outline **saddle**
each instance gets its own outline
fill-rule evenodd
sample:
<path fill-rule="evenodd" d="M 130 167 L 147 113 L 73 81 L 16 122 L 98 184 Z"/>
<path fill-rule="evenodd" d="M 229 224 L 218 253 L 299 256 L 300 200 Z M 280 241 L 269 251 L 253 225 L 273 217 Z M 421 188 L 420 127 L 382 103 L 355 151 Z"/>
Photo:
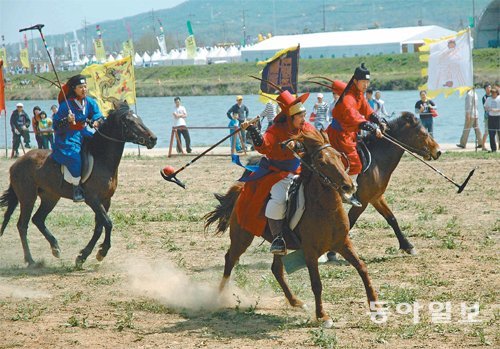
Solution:
<path fill-rule="evenodd" d="M 370 136 L 362 137 L 364 136 L 357 135 L 356 149 L 362 165 L 362 173 L 365 173 L 371 165 L 372 160 L 370 151 L 369 150 L 366 144 L 370 142 Z"/>
<path fill-rule="evenodd" d="M 302 180 L 300 176 L 296 175 L 293 179 L 288 191 L 287 196 L 286 210 L 285 217 L 285 233 L 289 235 L 293 239 L 300 244 L 300 237 L 293 231 L 298 224 L 304 212 L 305 208 L 305 201 L 304 188 L 302 184 Z"/>
<path fill-rule="evenodd" d="M 81 154 L 82 162 L 82 168 L 81 183 L 85 183 L 87 181 L 91 174 L 93 169 L 94 163 L 94 158 L 92 154 L 84 147 Z M 61 165 L 61 171 L 64 177 L 64 181 L 70 182 L 73 177 L 65 165 Z"/>

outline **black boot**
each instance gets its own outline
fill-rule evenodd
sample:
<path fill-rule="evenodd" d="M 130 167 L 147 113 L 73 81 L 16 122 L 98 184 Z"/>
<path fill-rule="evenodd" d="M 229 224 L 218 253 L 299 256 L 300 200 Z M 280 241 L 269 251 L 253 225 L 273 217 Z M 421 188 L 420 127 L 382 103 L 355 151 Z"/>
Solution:
<path fill-rule="evenodd" d="M 282 235 L 283 229 L 284 219 L 279 220 L 275 220 L 270 218 L 268 218 L 269 227 L 274 238 L 271 245 L 270 252 L 276 255 L 286 255 L 287 253 L 285 240 L 284 240 Z"/>
<path fill-rule="evenodd" d="M 85 201 L 84 192 L 83 188 L 79 185 L 73 185 L 73 201 L 76 202 L 83 202 Z"/>

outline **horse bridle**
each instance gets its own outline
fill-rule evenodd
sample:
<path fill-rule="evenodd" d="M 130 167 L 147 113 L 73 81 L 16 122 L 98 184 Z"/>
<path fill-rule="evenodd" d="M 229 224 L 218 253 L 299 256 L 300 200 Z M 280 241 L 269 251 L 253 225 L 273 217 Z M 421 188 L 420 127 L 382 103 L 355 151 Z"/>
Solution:
<path fill-rule="evenodd" d="M 134 138 L 130 141 L 133 142 L 137 142 L 137 144 L 144 145 L 146 144 L 144 137 L 140 136 L 133 130 L 129 130 L 126 122 L 125 122 L 121 124 L 121 133 L 122 139 L 113 138 L 113 137 L 106 135 L 101 131 L 97 128 L 96 127 L 96 132 L 100 134 L 103 137 L 108 140 L 120 143 L 125 143 L 129 141 L 125 140 L 125 135 L 129 133 L 129 131 Z M 132 113 L 131 109 L 130 111 L 129 109 L 128 114 Z"/>
<path fill-rule="evenodd" d="M 320 171 L 314 164 L 314 162 L 310 164 L 303 159 L 294 149 L 290 149 L 296 158 L 300 160 L 301 164 L 303 165 L 312 172 L 318 175 L 325 185 L 329 186 L 338 191 L 340 189 L 340 185 L 336 184 L 329 178 Z M 319 149 L 314 150 L 310 156 L 312 160 L 319 155 L 321 151 L 327 148 L 332 148 L 335 152 L 344 157 L 347 161 L 348 167 L 345 173 L 348 173 L 350 166 L 349 161 L 347 157 L 344 153 L 340 153 L 336 150 L 335 150 L 331 144 L 327 143 L 318 148 Z M 286 146 L 292 139 L 291 139 L 281 144 Z"/>

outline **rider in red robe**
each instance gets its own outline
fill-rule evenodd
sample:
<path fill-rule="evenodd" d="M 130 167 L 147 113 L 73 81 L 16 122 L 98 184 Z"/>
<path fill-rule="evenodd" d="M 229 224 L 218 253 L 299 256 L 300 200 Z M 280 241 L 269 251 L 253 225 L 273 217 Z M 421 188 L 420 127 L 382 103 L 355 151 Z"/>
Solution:
<path fill-rule="evenodd" d="M 239 225 L 244 229 L 257 236 L 261 236 L 264 232 L 266 225 L 266 218 L 274 238 L 270 250 L 274 254 L 282 255 L 286 254 L 286 245 L 282 236 L 286 207 L 286 194 L 294 176 L 300 172 L 300 162 L 287 147 L 292 149 L 296 145 L 292 142 L 288 143 L 286 148 L 280 144 L 293 136 L 298 135 L 300 131 L 315 131 L 314 127 L 305 121 L 306 111 L 302 103 L 308 98 L 309 94 L 305 94 L 295 99 L 287 90 L 278 95 L 277 101 L 283 110 L 274 118 L 273 124 L 262 136 L 255 127 L 246 122 L 241 125 L 241 129 L 246 129 L 254 144 L 255 150 L 264 155 L 259 165 L 259 169 L 247 177 L 241 179 L 245 184 L 236 203 L 236 212 Z"/>
<path fill-rule="evenodd" d="M 335 149 L 346 154 L 350 163 L 350 169 L 349 173 L 356 187 L 357 177 L 363 168 L 356 149 L 357 133 L 361 130 L 363 130 L 375 133 L 376 137 L 381 138 L 383 134 L 379 127 L 381 120 L 373 111 L 365 98 L 364 93 L 368 87 L 370 82 L 370 73 L 362 63 L 361 66 L 356 68 L 353 76 L 347 85 L 339 81 L 333 81 L 332 88 L 333 92 L 341 95 L 332 112 L 332 122 L 327 129 L 330 143 Z M 361 205 L 355 194 L 350 197 L 343 197 L 346 201 L 354 206 L 360 207 Z"/>

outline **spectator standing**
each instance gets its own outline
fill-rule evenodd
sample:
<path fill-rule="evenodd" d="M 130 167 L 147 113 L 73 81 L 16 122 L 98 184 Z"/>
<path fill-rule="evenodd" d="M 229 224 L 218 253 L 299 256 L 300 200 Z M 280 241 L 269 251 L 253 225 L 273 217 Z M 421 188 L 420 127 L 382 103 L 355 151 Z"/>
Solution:
<path fill-rule="evenodd" d="M 11 114 L 10 123 L 11 128 L 13 135 L 13 142 L 12 149 L 14 158 L 19 156 L 18 149 L 21 141 L 21 137 L 23 137 L 25 144 L 25 148 L 30 148 L 30 143 L 29 129 L 30 121 L 29 117 L 23 109 L 24 107 L 22 103 L 17 103 L 16 108 Z"/>
<path fill-rule="evenodd" d="M 240 124 L 244 122 L 248 117 L 249 113 L 249 109 L 243 104 L 243 98 L 240 94 L 236 98 L 236 104 L 235 104 L 228 110 L 226 114 L 230 121 L 231 120 L 233 119 L 233 115 L 235 112 L 238 116 L 238 120 Z M 240 132 L 242 136 L 244 144 L 242 145 L 245 146 L 246 144 L 246 132 L 247 131 L 244 130 L 240 131 Z"/>
<path fill-rule="evenodd" d="M 477 106 L 478 102 L 477 94 L 474 88 L 469 90 L 466 94 L 465 103 L 465 121 L 463 131 L 459 144 L 457 144 L 457 147 L 462 148 L 466 148 L 468 138 L 471 128 L 474 128 L 476 139 L 478 143 L 478 147 L 482 147 L 482 137 L 481 132 L 478 126 L 478 110 Z"/>
<path fill-rule="evenodd" d="M 233 112 L 232 117 L 232 118 L 228 125 L 230 134 L 236 130 L 240 125 L 240 123 L 238 119 L 238 114 Z M 237 153 L 242 152 L 242 148 L 240 140 L 237 134 L 234 136 L 230 137 L 231 153 L 233 150 L 233 142 L 235 142 L 235 149 Z"/>
<path fill-rule="evenodd" d="M 185 107 L 181 105 L 181 101 L 180 97 L 175 97 L 174 100 L 175 106 L 173 114 L 174 120 L 174 126 L 177 130 L 178 135 L 177 142 L 177 152 L 180 153 L 182 152 L 182 147 L 181 134 L 184 139 L 186 144 L 186 150 L 188 154 L 192 152 L 191 146 L 191 142 L 189 133 L 186 122 L 187 114 Z"/>
<path fill-rule="evenodd" d="M 270 101 L 268 101 L 265 106 L 264 110 L 262 111 L 260 115 L 262 119 L 266 119 L 268 123 L 267 130 L 271 126 L 272 126 L 274 118 L 277 114 L 276 107 L 274 103 Z"/>
<path fill-rule="evenodd" d="M 381 98 L 381 93 L 378 89 L 375 93 L 375 99 L 374 97 L 375 102 L 379 105 L 379 110 L 377 111 L 377 115 L 380 117 L 384 117 L 384 116 L 388 117 L 390 116 L 387 112 L 385 108 L 385 103 Z"/>
<path fill-rule="evenodd" d="M 486 146 L 486 142 L 488 137 L 488 113 L 484 107 L 487 98 L 491 96 L 491 85 L 488 83 L 484 85 L 485 94 L 482 98 L 482 103 L 484 111 L 484 132 L 482 141 L 482 145 L 483 151 L 487 150 Z"/>
<path fill-rule="evenodd" d="M 41 108 L 39 106 L 35 106 L 33 109 L 32 125 L 36 140 L 38 149 L 43 149 L 42 141 L 42 137 L 39 130 L 39 125 Z"/>
<path fill-rule="evenodd" d="M 420 93 L 420 100 L 416 102 L 415 107 L 415 113 L 418 114 L 423 125 L 427 130 L 432 137 L 433 134 L 433 116 L 432 111 L 437 109 L 435 103 L 431 100 L 427 98 L 427 94 L 425 90 L 421 90 Z"/>
<path fill-rule="evenodd" d="M 488 114 L 488 130 L 490 142 L 491 152 L 496 152 L 497 149 L 496 140 L 497 135 L 500 140 L 500 102 L 499 91 L 498 87 L 496 87 L 491 89 L 491 96 L 487 98 L 484 107 Z"/>
<path fill-rule="evenodd" d="M 314 106 L 313 110 L 313 114 L 315 115 L 314 121 L 314 125 L 317 130 L 326 130 L 328 126 L 329 122 L 328 111 L 328 103 L 327 103 L 323 101 L 323 97 L 324 97 L 322 93 L 318 93 L 317 96 L 317 101 Z"/>
<path fill-rule="evenodd" d="M 366 99 L 368 102 L 373 111 L 378 115 L 380 110 L 380 106 L 378 103 L 374 98 L 373 100 L 373 89 L 369 88 L 366 91 Z"/>
<path fill-rule="evenodd" d="M 41 111 L 39 115 L 40 116 L 40 120 L 38 124 L 39 128 L 39 130 L 42 142 L 42 149 L 47 149 L 52 149 L 53 145 L 53 136 L 52 119 L 47 117 L 47 115 L 45 111 Z M 50 148 L 49 148 L 49 144 L 50 144 Z"/>

